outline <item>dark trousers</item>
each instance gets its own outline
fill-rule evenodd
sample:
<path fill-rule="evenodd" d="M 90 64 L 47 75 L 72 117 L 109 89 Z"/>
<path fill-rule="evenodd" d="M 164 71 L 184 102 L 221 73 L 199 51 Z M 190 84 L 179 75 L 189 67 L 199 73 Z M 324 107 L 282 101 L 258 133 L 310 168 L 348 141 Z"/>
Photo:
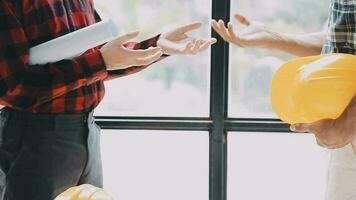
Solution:
<path fill-rule="evenodd" d="M 65 114 L 57 115 L 24 113 L 5 108 L 0 112 L 0 200 L 52 200 L 62 192 L 71 187 L 87 183 L 98 187 L 102 187 L 102 168 L 100 150 L 100 128 L 95 124 L 93 114 Z"/>

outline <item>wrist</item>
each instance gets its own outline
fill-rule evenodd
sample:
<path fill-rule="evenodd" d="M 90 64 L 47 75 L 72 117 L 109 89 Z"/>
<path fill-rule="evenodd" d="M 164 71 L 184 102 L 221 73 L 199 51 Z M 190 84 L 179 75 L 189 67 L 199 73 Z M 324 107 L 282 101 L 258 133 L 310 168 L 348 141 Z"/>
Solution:
<path fill-rule="evenodd" d="M 90 72 L 91 76 L 96 78 L 93 80 L 104 80 L 107 76 L 107 72 L 105 62 L 100 51 L 101 50 L 94 50 L 83 54 L 81 57 L 79 57 L 84 59 L 86 64 L 84 65 L 85 67 L 84 71 L 89 72 Z M 80 61 L 78 62 L 82 62 L 84 61 Z"/>
<path fill-rule="evenodd" d="M 162 34 L 157 34 L 159 35 L 155 36 L 153 41 L 151 45 L 151 47 L 159 47 L 162 49 L 163 55 L 161 56 L 169 56 L 171 55 L 166 49 L 162 43 L 163 42 L 162 38 Z"/>
<path fill-rule="evenodd" d="M 108 58 L 106 54 L 106 50 L 102 48 L 98 50 L 100 51 L 99 52 L 102 58 L 104 64 L 107 68 L 109 65 L 109 63 Z"/>
<path fill-rule="evenodd" d="M 269 31 L 268 32 L 270 36 L 270 40 L 267 42 L 266 43 L 266 48 L 281 50 L 286 50 L 284 49 L 288 48 L 289 38 L 288 40 L 288 35 L 280 33 Z"/>
<path fill-rule="evenodd" d="M 159 38 L 157 41 L 156 46 L 161 48 L 163 53 L 162 56 L 165 57 L 174 55 L 175 54 L 171 51 L 167 50 L 166 46 L 162 43 L 167 42 L 165 41 Z"/>

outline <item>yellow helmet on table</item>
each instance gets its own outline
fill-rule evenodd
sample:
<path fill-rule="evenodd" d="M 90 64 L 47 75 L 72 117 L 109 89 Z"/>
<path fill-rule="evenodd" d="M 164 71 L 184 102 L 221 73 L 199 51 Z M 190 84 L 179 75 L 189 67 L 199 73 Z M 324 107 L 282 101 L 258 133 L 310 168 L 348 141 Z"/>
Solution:
<path fill-rule="evenodd" d="M 82 185 L 74 187 L 68 189 L 53 200 L 113 200 L 113 198 L 101 188 L 98 188 L 88 184 L 83 184 L 85 185 Z"/>

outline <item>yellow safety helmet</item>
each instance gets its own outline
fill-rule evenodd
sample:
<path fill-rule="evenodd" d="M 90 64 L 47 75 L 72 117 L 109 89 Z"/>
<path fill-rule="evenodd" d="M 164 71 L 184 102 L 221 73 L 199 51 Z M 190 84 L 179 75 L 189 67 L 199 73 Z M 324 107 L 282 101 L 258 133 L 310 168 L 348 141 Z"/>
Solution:
<path fill-rule="evenodd" d="M 55 200 L 113 200 L 113 198 L 101 188 L 98 188 L 88 184 L 83 184 L 85 185 L 82 185 L 70 188 L 64 192 L 54 199 Z"/>
<path fill-rule="evenodd" d="M 286 63 L 279 68 L 273 78 L 270 91 L 272 106 L 277 115 L 285 122 L 290 124 L 301 123 L 309 123 L 324 119 L 335 119 L 340 116 L 356 93 L 356 56 L 347 54 L 326 54 L 324 55 L 299 58 Z"/>

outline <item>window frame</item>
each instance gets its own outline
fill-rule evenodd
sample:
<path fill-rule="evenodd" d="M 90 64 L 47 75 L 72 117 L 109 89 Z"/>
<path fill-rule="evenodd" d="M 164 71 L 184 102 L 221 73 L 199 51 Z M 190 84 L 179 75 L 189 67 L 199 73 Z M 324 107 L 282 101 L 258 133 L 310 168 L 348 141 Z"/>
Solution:
<path fill-rule="evenodd" d="M 209 200 L 226 200 L 227 196 L 227 136 L 228 132 L 249 132 L 282 133 L 290 133 L 289 126 L 277 119 L 261 118 L 229 118 L 228 111 L 229 57 L 229 44 L 225 42 L 212 30 L 212 37 L 218 38 L 218 42 L 212 47 L 211 52 L 210 99 L 210 113 L 208 118 L 190 117 L 128 117 L 106 116 L 96 116 L 96 122 L 102 129 L 115 130 L 163 130 L 186 131 L 209 131 Z M 228 22 L 230 18 L 230 12 L 231 0 L 212 0 L 212 19 L 221 19 Z"/>

